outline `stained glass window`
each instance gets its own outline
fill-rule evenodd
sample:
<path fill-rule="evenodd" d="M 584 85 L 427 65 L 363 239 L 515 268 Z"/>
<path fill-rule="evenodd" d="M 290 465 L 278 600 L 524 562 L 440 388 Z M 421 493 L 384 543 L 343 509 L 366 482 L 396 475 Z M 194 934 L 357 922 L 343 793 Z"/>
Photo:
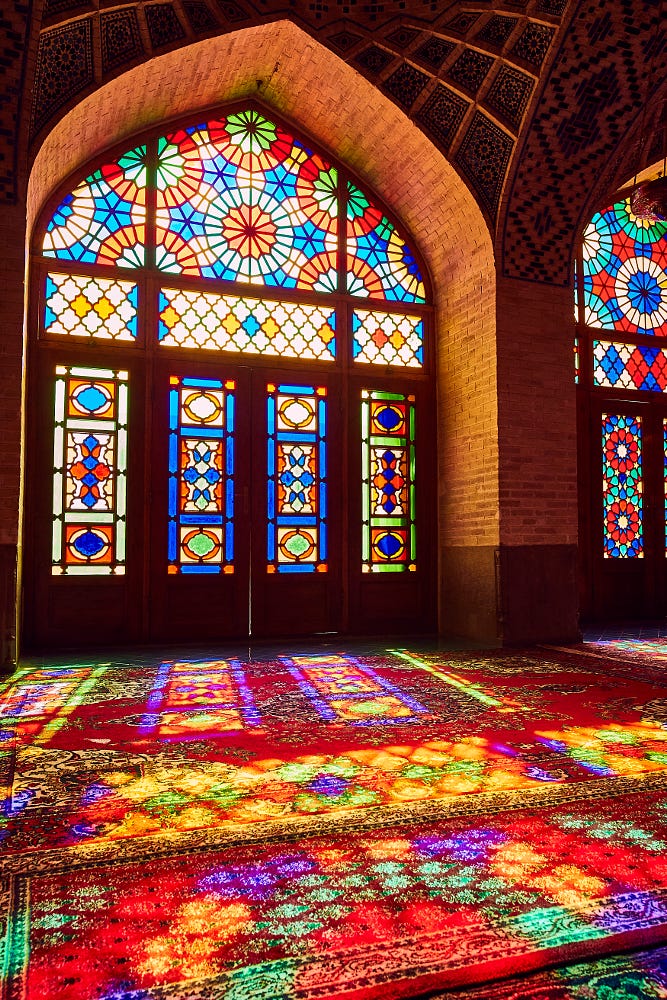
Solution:
<path fill-rule="evenodd" d="M 375 390 L 363 390 L 361 395 L 362 451 L 362 571 L 367 572 L 395 572 L 416 569 L 415 484 L 415 415 L 414 396 Z"/>
<path fill-rule="evenodd" d="M 643 558 L 643 514 L 642 423 L 640 417 L 603 414 L 602 420 L 604 558 Z"/>
<path fill-rule="evenodd" d="M 157 264 L 163 271 L 292 288 L 334 292 L 337 287 L 337 243 L 338 209 L 336 169 L 257 110 L 248 110 L 176 132 L 159 140 L 157 216 Z"/>
<path fill-rule="evenodd" d="M 353 357 L 356 362 L 366 362 L 383 365 L 396 365 L 404 367 L 421 367 L 423 363 L 423 320 L 418 317 L 407 316 L 400 314 L 373 311 L 354 310 L 352 318 L 353 348 Z"/>
<path fill-rule="evenodd" d="M 667 336 L 667 222 L 639 218 L 632 213 L 627 199 L 595 215 L 585 230 L 583 242 L 583 283 L 585 322 L 590 326 L 622 332 L 630 336 L 642 334 Z"/>
<path fill-rule="evenodd" d="M 197 281 L 197 287 L 162 288 L 159 301 L 158 341 L 165 346 L 328 361 L 337 357 L 336 337 L 351 314 L 330 298 L 327 306 L 321 296 L 341 293 L 399 303 L 426 303 L 425 286 L 415 254 L 397 227 L 371 197 L 301 139 L 257 109 L 247 108 L 172 131 L 135 148 L 91 173 L 64 198 L 48 222 L 42 246 L 44 257 L 77 263 L 140 268 L 154 263 L 161 272 Z M 151 295 L 143 302 L 143 286 L 104 277 L 50 273 L 46 279 L 43 334 L 103 338 L 114 343 L 137 338 L 138 304 L 149 318 L 155 314 Z M 410 367 L 423 366 L 424 321 L 421 317 L 357 310 L 354 315 L 353 354 L 354 361 Z M 204 290 L 201 278 L 283 290 L 313 293 L 311 303 L 276 301 Z M 154 328 L 148 332 L 148 343 L 155 337 Z"/>
<path fill-rule="evenodd" d="M 49 273 L 46 278 L 45 294 L 44 335 L 68 335 L 80 337 L 132 342 L 137 337 L 137 302 L 138 288 L 135 283 L 96 277 Z"/>
<path fill-rule="evenodd" d="M 119 574 L 125 573 L 125 536 L 128 398 L 128 372 L 93 368 L 57 366 L 56 370 L 55 401 L 52 574 L 84 575 Z"/>
<path fill-rule="evenodd" d="M 269 573 L 327 571 L 327 442 L 326 387 L 269 384 L 267 388 L 268 441 L 267 446 L 267 506 L 268 510 L 267 569 Z"/>
<path fill-rule="evenodd" d="M 347 290 L 354 295 L 417 303 L 425 303 L 425 288 L 418 264 L 411 249 L 395 227 L 355 184 L 347 182 Z"/>
<path fill-rule="evenodd" d="M 140 146 L 126 153 L 115 161 L 104 165 L 86 178 L 81 184 L 64 198 L 48 223 L 43 244 L 43 255 L 64 260 L 129 267 L 143 266 L 146 217 L 146 146 Z"/>
<path fill-rule="evenodd" d="M 336 349 L 335 335 L 336 317 L 334 308 L 321 305 L 271 301 L 196 291 L 166 289 L 161 289 L 159 307 L 159 340 L 162 345 L 266 355 L 324 360 L 334 360 Z"/>
<path fill-rule="evenodd" d="M 667 391 L 667 349 L 645 346 L 634 346 L 621 343 L 612 343 L 595 340 L 593 344 L 594 370 L 594 385 L 599 386 L 662 392 Z"/>
<path fill-rule="evenodd" d="M 170 376 L 169 415 L 168 570 L 170 574 L 233 573 L 234 545 L 234 381 Z"/>

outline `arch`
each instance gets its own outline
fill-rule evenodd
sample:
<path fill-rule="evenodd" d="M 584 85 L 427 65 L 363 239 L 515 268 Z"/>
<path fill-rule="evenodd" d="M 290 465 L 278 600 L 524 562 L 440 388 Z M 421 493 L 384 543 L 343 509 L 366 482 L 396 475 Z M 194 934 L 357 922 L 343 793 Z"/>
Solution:
<path fill-rule="evenodd" d="M 367 181 L 406 224 L 430 270 L 437 313 L 438 431 L 446 446 L 440 453 L 438 503 L 440 519 L 440 547 L 492 546 L 498 543 L 498 473 L 495 320 L 495 270 L 491 238 L 479 207 L 450 164 L 417 127 L 388 99 L 344 62 L 288 21 L 281 21 L 190 44 L 145 63 L 112 80 L 72 109 L 45 138 L 33 162 L 28 191 L 28 236 L 45 201 L 66 176 L 104 150 L 142 129 L 220 103 L 254 95 L 292 120 Z"/>

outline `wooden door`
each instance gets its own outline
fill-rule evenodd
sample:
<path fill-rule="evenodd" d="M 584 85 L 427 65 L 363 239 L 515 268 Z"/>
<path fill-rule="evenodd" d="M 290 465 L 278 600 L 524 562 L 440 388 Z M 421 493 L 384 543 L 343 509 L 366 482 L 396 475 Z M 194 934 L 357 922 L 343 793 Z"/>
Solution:
<path fill-rule="evenodd" d="M 327 633 L 340 630 L 342 543 L 340 538 L 344 492 L 330 493 L 341 482 L 340 405 L 331 399 L 338 380 L 328 375 L 304 378 L 304 373 L 227 365 L 199 366 L 187 363 L 160 367 L 154 389 L 153 446 L 148 498 L 151 515 L 152 558 L 149 586 L 149 614 L 153 639 L 180 639 L 189 641 Z"/>

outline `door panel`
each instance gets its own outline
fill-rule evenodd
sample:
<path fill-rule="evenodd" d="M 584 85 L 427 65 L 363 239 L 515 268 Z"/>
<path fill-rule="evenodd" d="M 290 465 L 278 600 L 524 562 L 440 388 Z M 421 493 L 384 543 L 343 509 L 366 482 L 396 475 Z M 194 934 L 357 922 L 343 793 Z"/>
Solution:
<path fill-rule="evenodd" d="M 347 497 L 342 485 L 342 455 L 340 409 L 337 379 L 327 374 L 305 379 L 302 373 L 282 371 L 253 373 L 254 408 L 253 419 L 252 541 L 251 611 L 253 636 L 301 635 L 340 631 L 341 626 L 342 592 L 341 526 L 347 515 Z"/>
<path fill-rule="evenodd" d="M 140 475 L 141 459 L 133 443 L 143 438 L 143 389 L 131 365 L 118 368 L 115 358 L 99 353 L 92 365 L 88 354 L 69 351 L 65 359 L 59 351 L 43 351 L 32 380 L 32 396 L 37 399 L 26 447 L 26 490 L 32 500 L 25 538 L 25 563 L 28 570 L 25 597 L 25 627 L 35 645 L 82 646 L 137 641 L 141 630 L 141 606 L 133 597 L 140 588 L 142 557 L 141 498 L 126 489 L 126 483 Z M 128 552 L 138 553 L 139 558 L 128 558 Z"/>
<path fill-rule="evenodd" d="M 154 391 L 153 460 L 149 486 L 153 516 L 151 569 L 148 587 L 152 638 L 180 639 L 192 642 L 234 637 L 245 638 L 248 633 L 249 540 L 248 502 L 250 439 L 249 405 L 250 379 L 247 370 L 221 366 L 217 369 L 182 364 L 160 367 Z"/>
<path fill-rule="evenodd" d="M 351 517 L 349 559 L 350 597 L 349 629 L 354 633 L 369 634 L 419 633 L 433 630 L 436 609 L 435 552 L 436 525 L 434 454 L 434 415 L 429 396 L 420 383 L 367 377 L 353 380 L 348 397 L 350 490 L 351 508 L 358 513 Z"/>
<path fill-rule="evenodd" d="M 592 575 L 592 610 L 594 619 L 627 620 L 664 616 L 666 606 L 665 573 L 665 483 L 664 408 L 639 401 L 615 400 L 610 398 L 592 405 L 589 432 L 591 444 L 590 477 L 587 485 L 590 507 L 590 521 L 583 531 L 589 538 Z"/>
<path fill-rule="evenodd" d="M 338 427 L 329 420 L 331 378 L 305 379 L 297 373 L 224 367 L 173 366 L 162 369 L 155 394 L 155 468 L 151 477 L 154 517 L 150 588 L 151 630 L 153 637 L 190 641 L 328 632 L 340 629 L 341 558 L 340 510 L 331 518 L 328 508 L 329 483 L 340 481 L 341 452 Z"/>

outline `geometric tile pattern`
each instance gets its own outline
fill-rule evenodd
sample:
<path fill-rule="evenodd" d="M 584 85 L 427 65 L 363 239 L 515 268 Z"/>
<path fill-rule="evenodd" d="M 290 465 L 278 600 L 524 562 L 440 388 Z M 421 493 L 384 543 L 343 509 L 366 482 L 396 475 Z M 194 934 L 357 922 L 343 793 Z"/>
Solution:
<path fill-rule="evenodd" d="M 582 217 L 586 206 L 619 188 L 637 168 L 637 143 L 626 143 L 624 156 L 618 152 L 631 121 L 639 128 L 646 95 L 646 46 L 655 36 L 658 11 L 652 0 L 618 0 L 612 22 L 606 0 L 586 0 L 578 16 L 571 22 L 549 75 L 548 87 L 537 104 L 515 174 L 510 178 L 505 195 L 508 206 L 501 252 L 504 272 L 507 276 L 565 286 L 570 281 L 569 264 L 578 234 L 586 219 Z M 654 61 L 653 80 L 662 82 L 667 75 L 667 47 L 663 47 Z M 646 117 L 646 134 L 653 133 L 652 118 Z M 595 60 L 590 59 L 594 44 Z"/>
<path fill-rule="evenodd" d="M 172 4 L 164 3 L 145 7 L 145 14 L 152 45 L 157 48 L 170 44 L 184 37 L 185 33 Z"/>
<path fill-rule="evenodd" d="M 57 109 L 67 102 L 75 95 L 93 82 L 92 29 L 92 19 L 86 18 L 44 33 L 40 38 L 32 113 L 32 129 L 36 132 Z"/>
<path fill-rule="evenodd" d="M 445 86 L 438 84 L 416 115 L 416 120 L 436 141 L 439 146 L 444 150 L 448 149 L 463 119 L 470 104 Z"/>
<path fill-rule="evenodd" d="M 544 60 L 556 30 L 548 26 L 529 23 L 512 49 L 513 55 L 535 67 L 539 68 Z"/>
<path fill-rule="evenodd" d="M 217 28 L 219 23 L 207 5 L 201 0 L 186 0 L 183 4 L 183 9 L 194 32 L 198 34 L 207 33 L 213 31 Z"/>
<path fill-rule="evenodd" d="M 478 40 L 488 43 L 492 45 L 502 47 L 508 40 L 518 22 L 516 18 L 509 17 L 498 15 L 494 15 L 483 27 L 476 36 Z"/>
<path fill-rule="evenodd" d="M 494 62 L 493 57 L 482 54 L 473 49 L 466 49 L 451 66 L 447 72 L 448 77 L 465 90 L 475 95 L 486 77 Z"/>
<path fill-rule="evenodd" d="M 438 70 L 447 58 L 455 48 L 455 43 L 445 40 L 435 36 L 430 36 L 428 40 L 421 45 L 413 54 L 413 57 L 433 69 Z"/>
<path fill-rule="evenodd" d="M 534 80 L 530 77 L 519 71 L 507 66 L 502 66 L 485 97 L 484 102 L 489 108 L 503 116 L 515 129 L 519 127 L 534 85 Z"/>
<path fill-rule="evenodd" d="M 375 45 L 372 45 L 361 52 L 353 60 L 357 65 L 372 73 L 379 73 L 391 63 L 394 57 L 387 51 Z"/>
<path fill-rule="evenodd" d="M 100 13 L 100 26 L 102 61 L 103 70 L 107 71 L 125 63 L 143 53 L 137 14 L 133 8 Z"/>
<path fill-rule="evenodd" d="M 497 209 L 507 167 L 514 145 L 513 139 L 490 121 L 485 115 L 477 110 L 456 155 L 456 162 L 471 181 L 483 206 L 493 218 Z"/>
<path fill-rule="evenodd" d="M 406 109 L 410 108 L 425 86 L 429 78 L 425 73 L 421 72 L 407 63 L 403 63 L 385 82 L 384 87 L 396 100 L 399 105 Z"/>

